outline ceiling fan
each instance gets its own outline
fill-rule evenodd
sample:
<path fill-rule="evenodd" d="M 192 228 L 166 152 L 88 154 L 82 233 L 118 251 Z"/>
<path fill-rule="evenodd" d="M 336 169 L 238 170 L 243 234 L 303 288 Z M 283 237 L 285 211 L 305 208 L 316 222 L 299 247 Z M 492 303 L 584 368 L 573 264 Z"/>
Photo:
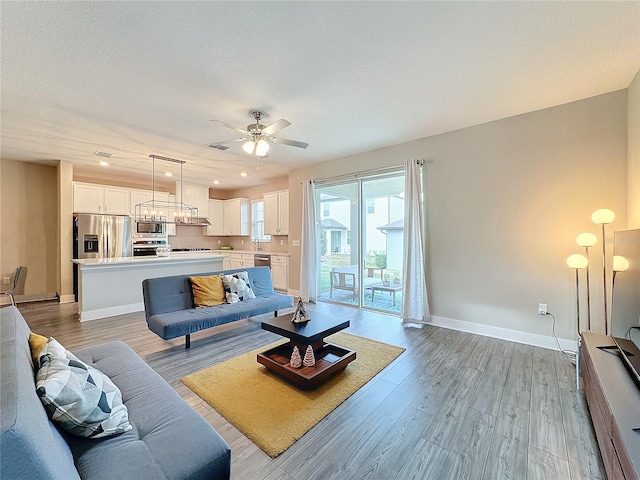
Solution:
<path fill-rule="evenodd" d="M 285 119 L 281 119 L 267 126 L 260 123 L 265 114 L 260 111 L 251 111 L 256 123 L 248 125 L 246 129 L 240 128 L 219 120 L 211 120 L 211 122 L 218 124 L 242 133 L 243 137 L 217 142 L 211 142 L 206 146 L 223 151 L 228 149 L 227 143 L 244 141 L 243 149 L 246 153 L 251 154 L 255 153 L 256 156 L 261 158 L 268 157 L 269 143 L 275 143 L 292 146 L 300 148 L 308 148 L 307 143 L 286 139 L 274 136 L 275 133 L 292 124 Z"/>

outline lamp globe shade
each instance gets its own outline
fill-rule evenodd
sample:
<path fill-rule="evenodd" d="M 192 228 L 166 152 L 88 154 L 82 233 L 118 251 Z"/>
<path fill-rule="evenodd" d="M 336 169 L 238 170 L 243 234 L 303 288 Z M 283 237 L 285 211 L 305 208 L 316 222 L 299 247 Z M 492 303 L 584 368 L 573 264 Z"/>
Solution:
<path fill-rule="evenodd" d="M 248 140 L 250 141 L 245 142 L 242 147 L 244 151 L 248 154 L 252 154 L 255 146 L 255 144 L 252 140 Z"/>
<path fill-rule="evenodd" d="M 584 255 L 578 254 L 572 254 L 567 259 L 567 265 L 572 268 L 577 269 L 585 268 L 588 264 L 588 260 Z"/>
<path fill-rule="evenodd" d="M 263 139 L 261 139 L 257 142 L 255 152 L 257 156 L 261 157 L 266 155 L 269 150 L 269 146 L 268 142 Z"/>
<path fill-rule="evenodd" d="M 597 237 L 593 233 L 587 232 L 585 232 L 580 234 L 576 237 L 576 241 L 579 246 L 584 247 L 590 247 L 594 246 L 597 242 Z"/>
<path fill-rule="evenodd" d="M 606 209 L 599 209 L 593 213 L 591 218 L 594 223 L 602 225 L 603 224 L 608 224 L 612 223 L 615 219 L 615 214 L 613 211 Z"/>
<path fill-rule="evenodd" d="M 629 267 L 629 262 L 626 258 L 622 256 L 614 255 L 613 258 L 613 271 L 618 272 L 626 271 Z"/>

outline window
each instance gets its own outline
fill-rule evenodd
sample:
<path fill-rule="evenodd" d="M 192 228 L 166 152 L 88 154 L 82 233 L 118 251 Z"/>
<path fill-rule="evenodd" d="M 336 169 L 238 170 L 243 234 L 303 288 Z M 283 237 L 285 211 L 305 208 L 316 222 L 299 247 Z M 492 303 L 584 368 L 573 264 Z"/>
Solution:
<path fill-rule="evenodd" d="M 372 214 L 375 213 L 375 200 L 373 199 L 367 199 L 366 202 L 367 212 L 368 214 Z"/>
<path fill-rule="evenodd" d="M 326 203 L 323 203 L 323 217 L 328 217 L 330 214 L 329 206 L 328 202 L 324 202 Z"/>
<path fill-rule="evenodd" d="M 255 201 L 251 203 L 251 239 L 255 241 L 256 240 L 263 241 L 267 242 L 270 241 L 270 235 L 265 235 L 264 230 L 264 201 Z"/>

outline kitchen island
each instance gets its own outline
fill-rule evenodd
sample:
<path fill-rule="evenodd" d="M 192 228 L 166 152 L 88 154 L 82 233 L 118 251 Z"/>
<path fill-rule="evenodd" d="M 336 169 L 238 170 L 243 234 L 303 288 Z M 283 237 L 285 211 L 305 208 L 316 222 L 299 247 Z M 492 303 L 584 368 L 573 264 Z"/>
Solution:
<path fill-rule="evenodd" d="M 77 259 L 71 260 L 78 265 L 78 298 L 80 321 L 86 321 L 144 310 L 141 284 L 144 279 L 186 274 L 199 274 L 223 270 L 223 257 L 216 253 L 173 253 L 167 257 L 149 256 L 94 259 Z"/>

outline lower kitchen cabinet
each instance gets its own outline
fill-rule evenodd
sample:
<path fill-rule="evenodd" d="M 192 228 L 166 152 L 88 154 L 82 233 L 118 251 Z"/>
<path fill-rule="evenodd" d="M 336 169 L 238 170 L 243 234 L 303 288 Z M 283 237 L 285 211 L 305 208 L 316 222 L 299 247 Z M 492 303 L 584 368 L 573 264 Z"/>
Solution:
<path fill-rule="evenodd" d="M 230 269 L 235 269 L 253 267 L 254 265 L 254 254 L 231 253 L 229 262 L 230 266 Z"/>
<path fill-rule="evenodd" d="M 271 255 L 271 266 L 272 280 L 275 290 L 288 291 L 288 269 L 289 259 L 287 256 L 279 255 Z"/>

